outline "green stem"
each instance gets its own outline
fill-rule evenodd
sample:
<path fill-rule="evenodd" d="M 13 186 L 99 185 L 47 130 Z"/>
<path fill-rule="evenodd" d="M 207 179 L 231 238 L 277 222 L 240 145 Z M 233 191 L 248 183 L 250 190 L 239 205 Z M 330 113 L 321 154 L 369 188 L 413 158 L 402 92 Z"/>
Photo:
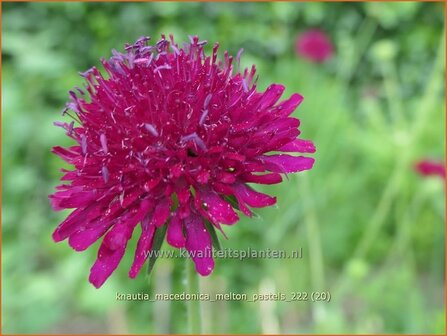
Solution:
<path fill-rule="evenodd" d="M 403 112 L 401 94 L 399 91 L 399 84 L 398 73 L 395 65 L 393 61 L 383 62 L 381 65 L 381 69 L 384 80 L 384 86 L 389 108 L 391 116 L 395 122 L 395 125 L 397 125 L 397 131 L 400 131 L 405 124 L 406 121 L 404 117 Z"/>
<path fill-rule="evenodd" d="M 201 334 L 201 321 L 200 300 L 187 300 L 188 325 L 188 330 L 190 334 L 198 335 Z M 194 262 L 190 259 L 186 261 L 187 285 L 187 291 L 191 294 L 199 294 L 199 281 L 198 276 L 196 272 Z"/>
<path fill-rule="evenodd" d="M 409 148 L 418 141 L 420 134 L 429 120 L 428 116 L 433 109 L 435 103 L 441 87 L 443 78 L 442 73 L 445 68 L 444 62 L 445 56 L 445 28 L 439 44 L 436 58 L 426 90 L 421 100 L 421 104 L 416 112 L 415 120 L 410 127 L 410 137 L 406 148 L 402 148 L 396 157 L 396 164 L 395 169 L 388 181 L 377 207 L 361 239 L 356 248 L 352 258 L 346 263 L 339 281 L 335 288 L 333 295 L 335 297 L 340 297 L 352 285 L 351 280 L 347 275 L 348 267 L 351 261 L 364 258 L 377 237 L 389 213 L 392 204 L 401 187 L 402 177 L 407 169 L 411 161 L 410 152 Z"/>
<path fill-rule="evenodd" d="M 322 291 L 326 290 L 325 285 L 324 265 L 323 252 L 319 224 L 314 201 L 311 195 L 312 195 L 310 183 L 306 176 L 301 180 L 303 190 L 308 196 L 308 206 L 306 210 L 305 217 L 309 254 L 309 259 L 312 289 L 314 291 Z M 321 317 L 325 315 L 325 307 L 319 303 L 312 304 L 312 313 L 317 325 L 321 322 Z"/>
<path fill-rule="evenodd" d="M 346 86 L 345 91 L 350 83 L 356 70 L 364 56 L 365 52 L 370 44 L 375 33 L 377 29 L 377 25 L 376 21 L 370 18 L 366 18 L 363 22 L 355 39 L 354 44 L 356 46 L 352 58 L 346 57 L 344 62 L 341 62 L 337 76 L 340 82 L 345 82 Z"/>

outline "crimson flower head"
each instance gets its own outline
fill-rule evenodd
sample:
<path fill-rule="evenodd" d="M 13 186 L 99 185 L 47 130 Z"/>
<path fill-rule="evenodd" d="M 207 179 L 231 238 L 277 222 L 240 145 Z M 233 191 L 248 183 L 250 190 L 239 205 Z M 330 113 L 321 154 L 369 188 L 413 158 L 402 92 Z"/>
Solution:
<path fill-rule="evenodd" d="M 162 39 L 153 45 L 149 45 L 150 38 L 142 37 L 131 45 L 126 45 L 124 54 L 113 50 L 110 60 L 101 60 L 107 76 L 94 67 L 80 75 L 86 79 L 86 90 L 78 89 L 70 92 L 71 98 L 64 112 L 74 119 L 72 123 L 56 122 L 76 144 L 67 148 L 56 146 L 52 151 L 73 166 L 73 170 L 63 170 L 62 184 L 50 198 L 54 210 L 75 209 L 53 232 L 53 239 L 57 242 L 67 239 L 70 246 L 77 251 L 83 251 L 103 236 L 96 261 L 91 269 L 89 280 L 96 288 L 100 287 L 117 267 L 134 232 L 139 235 L 133 263 L 128 274 L 132 278 L 136 277 L 154 246 L 154 236 L 161 232 L 166 232 L 166 240 L 173 247 L 186 249 L 194 262 L 198 273 L 208 276 L 214 268 L 213 256 L 205 251 L 212 250 L 212 237 L 215 229 L 222 231 L 221 225 L 233 225 L 239 220 L 239 213 L 252 216 L 251 208 L 260 208 L 273 205 L 277 198 L 255 191 L 249 184 L 276 184 L 282 181 L 281 175 L 311 169 L 315 159 L 285 153 L 313 153 L 316 149 L 311 141 L 298 138 L 300 121 L 290 116 L 304 98 L 296 93 L 286 100 L 279 101 L 285 87 L 278 84 L 272 84 L 263 92 L 257 92 L 254 67 L 239 72 L 239 52 L 235 61 L 226 51 L 222 61 L 217 61 L 218 43 L 214 45 L 211 56 L 204 53 L 205 42 L 193 37 L 181 47 L 162 35 Z M 135 230 L 139 224 L 142 230 Z"/>
<path fill-rule="evenodd" d="M 303 33 L 297 38 L 296 43 L 296 51 L 298 55 L 312 62 L 317 63 L 322 63 L 332 57 L 333 51 L 333 46 L 328 36 L 323 32 L 317 29 L 313 29 Z"/>
<path fill-rule="evenodd" d="M 430 160 L 423 160 L 416 163 L 415 168 L 418 173 L 424 176 L 436 176 L 440 177 L 444 179 L 446 178 L 446 168 L 444 163 L 440 161 Z"/>

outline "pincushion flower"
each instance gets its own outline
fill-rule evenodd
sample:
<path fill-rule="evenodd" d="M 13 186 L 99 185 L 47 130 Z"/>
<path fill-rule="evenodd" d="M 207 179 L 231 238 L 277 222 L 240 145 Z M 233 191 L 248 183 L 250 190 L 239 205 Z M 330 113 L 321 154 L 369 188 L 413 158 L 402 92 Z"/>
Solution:
<path fill-rule="evenodd" d="M 303 33 L 297 38 L 296 43 L 296 51 L 298 55 L 312 62 L 317 63 L 322 63 L 326 61 L 332 57 L 333 53 L 333 47 L 332 43 L 330 39 L 323 31 L 317 29 L 313 29 Z"/>
<path fill-rule="evenodd" d="M 259 208 L 274 205 L 276 198 L 256 191 L 249 184 L 276 184 L 282 181 L 281 175 L 311 169 L 315 159 L 288 153 L 311 153 L 315 151 L 314 143 L 299 138 L 299 120 L 290 116 L 303 99 L 301 95 L 295 93 L 289 99 L 279 101 L 285 87 L 278 84 L 271 85 L 263 93 L 256 90 L 255 67 L 236 72 L 232 63 L 239 63 L 240 52 L 235 62 L 226 51 L 222 62 L 217 60 L 218 44 L 216 43 L 209 57 L 204 52 L 205 42 L 193 37 L 181 47 L 163 36 L 155 45 L 148 45 L 149 37 L 140 38 L 134 45 L 126 45 L 124 54 L 113 50 L 110 60 L 101 60 L 107 76 L 94 67 L 81 75 L 86 79 L 86 92 L 78 88 L 70 93 L 71 98 L 64 113 L 76 120 L 70 123 L 56 122 L 77 144 L 67 148 L 56 146 L 52 151 L 73 166 L 74 170 L 63 170 L 62 184 L 50 198 L 54 210 L 75 209 L 53 232 L 53 239 L 57 242 L 67 239 L 70 246 L 77 251 L 83 251 L 103 236 L 96 261 L 91 269 L 89 280 L 96 287 L 100 287 L 117 267 L 137 226 L 141 226 L 134 258 L 129 274 L 132 279 L 138 274 L 153 247 L 154 237 L 159 230 L 167 229 L 166 240 L 173 247 L 186 249 L 195 263 L 196 271 L 202 275 L 209 275 L 215 266 L 212 255 L 204 252 L 212 248 L 211 231 L 215 228 L 222 231 L 222 225 L 232 225 L 239 220 L 239 211 L 248 217 L 252 215 L 250 208 Z"/>

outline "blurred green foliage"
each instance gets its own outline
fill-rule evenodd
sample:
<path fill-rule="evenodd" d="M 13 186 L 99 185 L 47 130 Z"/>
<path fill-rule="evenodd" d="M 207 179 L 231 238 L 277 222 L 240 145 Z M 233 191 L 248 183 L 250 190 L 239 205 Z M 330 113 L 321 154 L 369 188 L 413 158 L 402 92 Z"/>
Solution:
<path fill-rule="evenodd" d="M 101 56 L 108 57 L 112 48 L 118 49 L 142 35 L 174 34 L 177 41 L 185 40 L 188 34 L 197 34 L 234 54 L 243 46 L 242 65 L 256 64 L 260 75 L 259 86 L 262 90 L 271 82 L 285 83 L 288 94 L 299 91 L 306 99 L 295 113 L 301 120 L 303 137 L 315 140 L 318 150 L 314 170 L 287 179 L 282 185 L 265 187 L 265 191 L 278 196 L 278 208 L 261 209 L 257 219 L 243 219 L 237 226 L 225 229 L 230 240 L 222 240 L 222 247 L 293 250 L 303 246 L 304 258 L 299 260 L 217 260 L 214 273 L 202 281 L 202 291 L 248 293 L 329 290 L 332 295 L 331 303 L 245 302 L 204 302 L 205 331 L 225 333 L 375 333 L 444 333 L 445 198 L 443 182 L 434 178 L 424 179 L 414 173 L 413 162 L 426 157 L 443 159 L 445 150 L 444 44 L 444 5 L 440 3 L 167 3 L 7 3 L 3 3 L 2 154 L 3 183 L 2 224 L 2 308 L 3 333 L 32 333 L 103 332 L 120 333 L 187 332 L 184 302 L 118 302 L 114 293 L 161 292 L 183 292 L 183 266 L 181 260 L 159 260 L 149 281 L 143 274 L 133 281 L 127 278 L 134 242 L 119 268 L 102 289 L 96 290 L 87 281 L 89 269 L 94 260 L 98 244 L 83 254 L 72 252 L 66 243 L 54 244 L 50 234 L 66 214 L 51 212 L 47 199 L 60 177 L 61 160 L 49 153 L 52 146 L 71 144 L 61 130 L 53 126 L 68 97 L 67 91 L 83 82 L 77 73 L 98 64 Z M 333 59 L 322 65 L 311 64 L 294 55 L 295 37 L 304 30 L 315 27 L 327 31 L 337 49 Z"/>

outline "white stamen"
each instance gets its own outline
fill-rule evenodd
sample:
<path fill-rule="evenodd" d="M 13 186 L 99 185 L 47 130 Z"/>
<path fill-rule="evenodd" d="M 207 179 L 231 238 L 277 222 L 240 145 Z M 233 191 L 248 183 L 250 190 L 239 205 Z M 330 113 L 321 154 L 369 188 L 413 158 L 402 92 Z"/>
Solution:
<path fill-rule="evenodd" d="M 85 155 L 87 152 L 87 143 L 86 138 L 84 134 L 81 134 L 81 145 L 82 153 Z"/>
<path fill-rule="evenodd" d="M 240 62 L 241 54 L 242 54 L 244 50 L 242 47 L 238 52 L 236 57 L 236 61 L 238 66 L 238 74 L 240 71 Z"/>
<path fill-rule="evenodd" d="M 150 58 L 139 58 L 135 60 L 134 63 L 137 64 L 144 63 L 150 60 L 148 59 Z"/>
<path fill-rule="evenodd" d="M 153 136 L 158 137 L 159 134 L 155 127 L 151 124 L 147 124 L 149 123 L 145 124 L 145 126 L 146 130 L 152 134 Z"/>
<path fill-rule="evenodd" d="M 154 72 L 160 72 L 160 70 L 165 69 L 171 69 L 171 66 L 169 64 L 166 64 L 159 66 L 154 69 Z"/>
<path fill-rule="evenodd" d="M 72 134 L 74 127 L 74 121 L 72 121 L 68 126 L 67 133 L 68 135 L 72 135 Z"/>
<path fill-rule="evenodd" d="M 248 92 L 249 90 L 248 85 L 246 79 L 243 79 L 242 81 L 242 85 L 245 92 Z"/>
<path fill-rule="evenodd" d="M 105 166 L 103 166 L 101 170 L 102 176 L 104 180 L 105 183 L 107 183 L 109 179 L 109 172 L 107 167 Z"/>
<path fill-rule="evenodd" d="M 199 121 L 199 125 L 203 125 L 204 122 L 208 114 L 208 109 L 206 109 L 202 111 L 202 114 Z"/>
<path fill-rule="evenodd" d="M 198 136 L 196 132 L 193 133 L 188 135 L 181 138 L 181 141 L 185 143 L 191 140 L 201 149 L 204 150 L 208 149 L 202 139 Z"/>
<path fill-rule="evenodd" d="M 100 135 L 100 140 L 103 152 L 105 153 L 103 154 L 107 154 L 108 152 L 107 140 L 105 135 L 103 134 Z"/>
<path fill-rule="evenodd" d="M 210 94 L 208 94 L 204 101 L 204 109 L 208 109 L 207 108 L 212 97 L 212 96 L 211 92 Z"/>
<path fill-rule="evenodd" d="M 177 46 L 172 43 L 171 42 L 171 47 L 176 55 L 179 55 L 180 53 L 179 48 L 178 50 Z"/>

